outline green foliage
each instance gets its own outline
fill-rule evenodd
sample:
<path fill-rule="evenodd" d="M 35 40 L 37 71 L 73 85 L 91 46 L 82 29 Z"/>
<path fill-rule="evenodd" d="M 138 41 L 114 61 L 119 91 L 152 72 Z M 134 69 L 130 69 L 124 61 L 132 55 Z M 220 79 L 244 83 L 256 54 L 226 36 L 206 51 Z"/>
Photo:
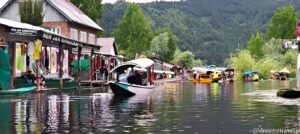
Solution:
<path fill-rule="evenodd" d="M 250 51 L 246 50 L 242 50 L 238 52 L 232 56 L 229 60 L 230 61 L 228 61 L 232 68 L 233 67 L 235 69 L 236 75 L 237 73 L 236 79 L 241 80 L 242 80 L 243 76 L 243 73 L 248 70 L 252 70 L 256 63 L 256 61 L 251 55 Z"/>
<path fill-rule="evenodd" d="M 21 18 L 21 22 L 31 24 L 37 26 L 41 26 L 43 23 L 43 18 L 42 13 L 43 9 L 42 2 L 36 0 L 33 4 L 32 0 L 26 0 L 22 2 L 20 2 L 19 10 Z"/>
<path fill-rule="evenodd" d="M 282 61 L 282 66 L 287 68 L 290 72 L 290 77 L 295 77 L 296 75 L 296 74 L 297 58 L 298 54 L 297 50 L 288 50 L 284 55 L 281 61 Z"/>
<path fill-rule="evenodd" d="M 248 40 L 248 44 L 247 48 L 250 52 L 252 56 L 257 58 L 259 59 L 263 57 L 264 56 L 263 43 L 263 39 L 261 35 L 261 34 L 258 33 L 255 35 L 252 34 L 249 41 Z"/>
<path fill-rule="evenodd" d="M 168 42 L 169 38 L 168 37 L 168 33 L 163 33 L 159 35 L 154 37 L 151 42 L 150 49 L 148 53 L 148 55 L 150 55 L 155 54 L 156 58 L 157 58 L 163 61 L 167 61 L 167 56 L 166 54 L 170 51 L 168 47 Z"/>
<path fill-rule="evenodd" d="M 295 77 L 296 73 L 296 72 L 297 50 L 288 50 L 284 52 L 281 47 L 282 42 L 280 39 L 276 39 L 272 38 L 272 39 L 264 44 L 264 48 L 265 56 L 260 59 L 256 59 L 251 56 L 249 51 L 247 50 L 243 50 L 239 52 L 238 52 L 230 58 L 228 60 L 229 65 L 230 65 L 235 68 L 235 72 L 236 71 L 238 75 L 237 79 L 241 80 L 243 75 L 242 75 L 244 71 L 249 70 L 254 70 L 259 72 L 262 79 L 267 79 L 271 77 L 271 70 L 276 70 L 278 71 L 284 68 L 287 68 L 290 72 L 290 77 Z"/>
<path fill-rule="evenodd" d="M 262 59 L 257 61 L 255 65 L 254 67 L 253 65 L 253 70 L 258 71 L 260 75 L 260 78 L 264 79 L 268 79 L 271 78 L 271 70 L 277 70 L 282 69 L 281 63 L 278 61 L 271 58 L 265 58 L 267 59 Z"/>
<path fill-rule="evenodd" d="M 186 68 L 192 67 L 193 61 L 194 61 L 194 57 L 195 57 L 193 53 L 189 51 L 185 51 L 185 52 L 180 53 L 177 58 L 176 61 L 176 63 Z"/>
<path fill-rule="evenodd" d="M 286 0 L 282 1 L 278 0 L 187 0 L 183 2 L 157 2 L 142 4 L 141 5 L 145 14 L 150 21 L 154 29 L 161 27 L 166 27 L 171 29 L 178 39 L 178 47 L 183 51 L 188 50 L 194 53 L 196 58 L 207 62 L 207 64 L 222 64 L 226 58 L 228 58 L 235 49 L 243 49 L 247 47 L 247 42 L 252 33 L 260 32 L 264 34 L 266 30 L 267 25 L 270 21 L 273 14 L 276 8 L 289 5 L 293 5 L 299 9 L 300 7 L 300 0 Z M 102 23 L 105 30 L 105 36 L 112 36 L 112 31 L 114 31 L 117 25 L 117 23 L 122 17 L 125 11 L 127 3 L 122 2 L 118 2 L 114 4 L 105 4 L 105 12 L 102 18 Z"/>
<path fill-rule="evenodd" d="M 201 60 L 197 59 L 199 60 L 194 59 L 196 60 L 193 60 L 192 67 L 202 66 L 206 64 Z"/>
<path fill-rule="evenodd" d="M 282 53 L 284 52 L 282 48 L 282 42 L 283 44 L 282 40 L 273 38 L 270 39 L 270 40 L 263 45 L 263 48 L 265 55 L 266 58 L 270 58 L 279 59 Z"/>
<path fill-rule="evenodd" d="M 103 5 L 101 4 L 102 2 L 102 0 L 72 0 L 70 1 L 74 4 L 82 11 L 94 21 L 98 24 L 100 25 L 100 20 L 104 11 Z"/>
<path fill-rule="evenodd" d="M 296 36 L 295 32 L 297 20 L 298 16 L 296 11 L 294 7 L 290 5 L 289 6 L 283 7 L 278 8 L 275 12 L 272 18 L 272 20 L 270 24 L 268 26 L 266 34 L 267 39 L 269 39 L 273 37 L 279 39 L 294 39 Z"/>
<path fill-rule="evenodd" d="M 169 62 L 173 59 L 175 51 L 177 47 L 177 40 L 176 36 L 172 33 L 170 29 L 160 29 L 160 28 L 154 33 L 155 37 L 152 39 L 150 49 L 148 52 L 148 55 L 152 55 L 152 53 L 155 53 L 157 58 L 164 61 Z"/>
<path fill-rule="evenodd" d="M 142 10 L 139 4 L 131 3 L 129 3 L 125 14 L 119 22 L 117 27 L 113 34 L 116 39 L 118 43 L 118 49 L 127 52 L 123 55 L 129 58 L 133 58 L 136 53 L 146 53 L 147 50 L 149 50 L 150 44 L 150 42 L 152 38 L 151 28 L 149 23 Z"/>

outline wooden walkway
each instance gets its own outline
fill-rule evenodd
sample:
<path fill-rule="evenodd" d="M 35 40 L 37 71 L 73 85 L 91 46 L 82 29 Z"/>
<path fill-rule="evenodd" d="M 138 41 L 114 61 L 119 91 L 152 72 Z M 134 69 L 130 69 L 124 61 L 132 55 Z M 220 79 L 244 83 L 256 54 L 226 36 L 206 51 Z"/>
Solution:
<path fill-rule="evenodd" d="M 90 81 L 82 81 L 80 82 L 80 86 L 84 86 L 95 87 L 101 87 L 108 86 L 108 81 L 104 80 L 94 80 Z"/>

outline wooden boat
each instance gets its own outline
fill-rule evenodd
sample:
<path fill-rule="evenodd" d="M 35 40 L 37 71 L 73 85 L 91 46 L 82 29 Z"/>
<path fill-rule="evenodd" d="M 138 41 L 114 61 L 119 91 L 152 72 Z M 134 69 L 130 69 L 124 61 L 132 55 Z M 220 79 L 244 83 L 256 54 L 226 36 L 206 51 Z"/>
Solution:
<path fill-rule="evenodd" d="M 138 77 L 138 79 L 140 78 L 139 74 L 129 75 L 128 76 L 127 81 L 126 79 L 123 83 L 120 79 L 116 81 L 109 81 L 109 85 L 113 93 L 118 96 L 124 96 L 143 95 L 148 94 L 148 93 L 153 91 L 154 89 L 154 83 L 152 82 L 153 78 L 154 66 L 153 67 L 154 62 L 153 61 L 149 59 L 144 58 L 142 59 L 138 59 L 125 62 L 124 62 L 111 70 L 110 73 L 115 73 L 118 75 L 119 79 L 124 71 L 124 70 L 128 70 L 128 68 L 136 68 L 126 73 L 129 74 L 138 68 L 142 70 L 146 69 L 147 71 L 145 72 L 141 71 L 139 72 L 146 73 L 146 79 L 142 79 L 143 81 L 147 83 L 136 83 Z"/>
<path fill-rule="evenodd" d="M 37 86 L 36 88 L 36 86 L 32 86 L 30 87 L 25 87 L 16 89 L 8 90 L 0 90 L 0 95 L 3 94 L 18 94 L 31 92 L 36 91 Z"/>
<path fill-rule="evenodd" d="M 155 79 L 154 83 L 163 83 L 174 82 L 182 80 L 182 77 L 177 76 L 177 77 L 172 78 L 168 78 L 156 80 Z"/>
<path fill-rule="evenodd" d="M 300 96 L 300 91 L 299 91 L 292 89 L 281 89 L 277 92 L 277 96 L 285 98 L 292 98 L 290 99 L 295 98 L 299 98 Z"/>
<path fill-rule="evenodd" d="M 259 81 L 259 75 L 257 71 L 248 71 L 244 72 L 244 80 L 248 82 L 257 81 Z"/>
<path fill-rule="evenodd" d="M 216 71 L 217 69 L 219 76 L 220 74 L 220 80 L 218 81 L 219 83 L 230 82 L 234 82 L 234 69 L 229 67 L 222 67 L 220 68 L 216 68 Z"/>
<path fill-rule="evenodd" d="M 154 82 L 155 83 L 160 83 L 173 82 L 177 81 L 182 80 L 182 77 L 174 76 L 175 74 L 174 72 L 170 71 L 154 70 L 154 76 L 156 76 L 160 75 L 162 77 L 158 77 Z M 164 78 L 163 75 L 166 75 Z"/>
<path fill-rule="evenodd" d="M 288 71 L 290 70 L 288 70 L 285 68 L 279 71 L 277 71 L 271 70 L 272 75 L 272 79 L 277 80 L 288 80 L 290 72 Z"/>
<path fill-rule="evenodd" d="M 220 79 L 220 78 L 216 71 L 211 69 L 204 68 L 198 67 L 194 67 L 193 70 L 195 70 L 195 71 L 192 78 L 191 77 L 192 82 L 208 83 L 214 82 L 218 82 Z"/>

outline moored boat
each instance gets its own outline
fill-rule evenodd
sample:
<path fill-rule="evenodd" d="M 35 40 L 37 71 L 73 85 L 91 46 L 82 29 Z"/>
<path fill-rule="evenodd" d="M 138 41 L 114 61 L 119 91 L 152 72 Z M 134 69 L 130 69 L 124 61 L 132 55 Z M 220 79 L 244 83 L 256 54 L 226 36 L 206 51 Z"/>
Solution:
<path fill-rule="evenodd" d="M 154 90 L 153 75 L 154 70 L 153 63 L 155 63 L 151 60 L 146 58 L 141 58 L 143 59 L 138 59 L 125 62 L 124 62 L 116 67 L 109 72 L 113 74 L 115 73 L 116 74 L 118 79 L 115 81 L 109 81 L 109 85 L 112 91 L 115 95 L 122 96 L 129 96 L 147 94 L 153 91 Z"/>
<path fill-rule="evenodd" d="M 36 91 L 37 86 L 36 88 L 36 86 L 32 86 L 30 87 L 25 87 L 16 89 L 6 90 L 0 90 L 0 95 L 7 94 L 18 94 L 31 92 Z"/>
<path fill-rule="evenodd" d="M 259 81 L 259 73 L 256 71 L 248 71 L 244 72 L 244 80 L 248 82 L 255 81 Z"/>
<path fill-rule="evenodd" d="M 218 82 L 220 80 L 219 76 L 215 70 L 211 69 L 198 67 L 195 67 L 193 68 L 194 72 L 192 78 L 191 77 L 192 82 L 208 83 L 214 82 Z"/>

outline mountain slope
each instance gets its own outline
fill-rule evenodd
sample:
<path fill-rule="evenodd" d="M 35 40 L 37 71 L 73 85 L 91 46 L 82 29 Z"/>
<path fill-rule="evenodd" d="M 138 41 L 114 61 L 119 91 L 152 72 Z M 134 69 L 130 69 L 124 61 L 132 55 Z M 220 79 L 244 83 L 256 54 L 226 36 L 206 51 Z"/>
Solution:
<path fill-rule="evenodd" d="M 300 9 L 300 1 L 296 0 L 189 0 L 182 2 L 177 2 L 173 3 L 167 2 L 162 2 L 141 4 L 145 14 L 151 22 L 154 29 L 158 27 L 169 27 L 178 38 L 180 49 L 192 51 L 196 56 L 196 57 L 206 61 L 210 64 L 222 64 L 227 57 L 235 50 L 245 48 L 251 33 L 260 32 L 265 32 L 265 29 L 273 14 L 273 13 L 278 7 L 292 4 L 295 8 Z M 105 36 L 111 36 L 111 34 L 117 25 L 118 20 L 123 16 L 126 7 L 126 3 L 118 2 L 113 5 L 109 4 L 105 4 L 105 12 L 102 19 L 102 23 L 105 30 Z"/>

